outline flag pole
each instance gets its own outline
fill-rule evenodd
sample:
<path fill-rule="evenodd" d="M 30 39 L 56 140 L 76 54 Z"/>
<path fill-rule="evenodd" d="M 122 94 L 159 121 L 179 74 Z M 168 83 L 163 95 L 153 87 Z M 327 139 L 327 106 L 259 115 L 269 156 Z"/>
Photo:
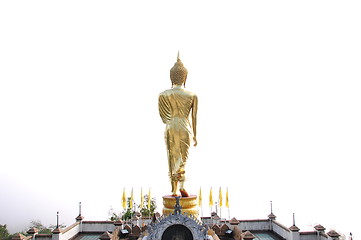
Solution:
<path fill-rule="evenodd" d="M 213 198 L 212 187 L 210 188 L 209 201 L 210 211 L 211 219 L 212 225 L 213 223 L 212 208 L 214 203 L 213 202 Z"/>
<path fill-rule="evenodd" d="M 131 192 L 130 205 L 130 209 L 134 211 L 133 212 L 132 216 L 134 216 L 135 212 L 134 195 L 133 197 L 133 186 Z"/>
<path fill-rule="evenodd" d="M 141 186 L 141 191 L 140 206 L 140 210 L 144 208 L 144 198 L 142 188 Z"/>
<path fill-rule="evenodd" d="M 230 221 L 230 215 L 229 200 L 228 192 L 228 188 L 227 186 L 226 197 L 226 206 L 228 209 L 228 218 Z"/>
<path fill-rule="evenodd" d="M 148 203 L 149 217 L 151 217 L 151 208 L 150 210 L 151 204 L 151 189 L 149 186 L 148 199 Z"/>
<path fill-rule="evenodd" d="M 201 210 L 201 217 L 203 217 L 203 206 L 202 199 L 203 201 L 202 196 L 202 194 L 201 187 L 200 187 L 198 199 L 198 205 L 200 206 Z"/>
<path fill-rule="evenodd" d="M 127 200 L 126 199 L 125 186 L 123 189 L 122 200 L 122 204 L 123 210 L 126 210 Z"/>
<path fill-rule="evenodd" d="M 141 195 L 139 208 L 140 218 L 140 228 L 142 228 L 143 220 L 143 218 L 141 210 L 143 209 L 144 205 L 144 201 L 143 197 L 144 199 L 143 195 L 142 186 L 141 188 Z"/>
<path fill-rule="evenodd" d="M 223 207 L 219 206 L 220 210 L 220 219 L 222 219 L 222 208 Z"/>
<path fill-rule="evenodd" d="M 219 195 L 219 202 L 220 216 L 220 220 L 222 217 L 222 213 L 223 199 L 221 187 L 220 186 Z"/>

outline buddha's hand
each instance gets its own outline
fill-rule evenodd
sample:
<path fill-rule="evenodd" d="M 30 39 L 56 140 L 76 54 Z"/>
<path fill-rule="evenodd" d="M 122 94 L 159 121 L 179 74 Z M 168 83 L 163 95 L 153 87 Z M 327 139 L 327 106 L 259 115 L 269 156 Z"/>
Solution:
<path fill-rule="evenodd" d="M 197 140 L 195 136 L 193 138 L 194 146 L 197 146 Z"/>

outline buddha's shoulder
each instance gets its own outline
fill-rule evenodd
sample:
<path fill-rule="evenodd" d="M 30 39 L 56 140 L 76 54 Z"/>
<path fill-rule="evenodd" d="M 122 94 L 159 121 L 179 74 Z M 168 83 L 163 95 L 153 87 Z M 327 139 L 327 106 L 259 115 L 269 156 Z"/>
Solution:
<path fill-rule="evenodd" d="M 168 89 L 164 91 L 159 94 L 161 96 L 165 96 L 171 94 L 172 90 L 171 92 L 172 89 Z"/>
<path fill-rule="evenodd" d="M 194 93 L 183 89 L 179 90 L 180 89 L 175 89 L 171 88 L 171 89 L 166 90 L 162 92 L 159 94 L 159 98 L 168 98 L 170 96 L 175 94 L 176 95 L 183 96 L 187 98 L 191 98 L 192 99 L 197 98 L 197 95 Z"/>
<path fill-rule="evenodd" d="M 169 96 L 174 94 L 185 95 L 191 97 L 197 97 L 195 93 L 182 89 L 177 89 L 171 88 L 173 89 L 168 89 L 160 93 L 159 96 Z"/>
<path fill-rule="evenodd" d="M 196 94 L 192 92 L 185 90 L 184 89 L 184 93 L 188 95 L 194 97 L 192 96 L 196 97 Z"/>

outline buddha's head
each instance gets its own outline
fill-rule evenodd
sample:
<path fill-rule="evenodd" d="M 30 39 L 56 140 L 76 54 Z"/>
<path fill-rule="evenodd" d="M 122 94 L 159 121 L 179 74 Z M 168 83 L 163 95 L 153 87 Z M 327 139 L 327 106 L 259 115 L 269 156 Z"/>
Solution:
<path fill-rule="evenodd" d="M 179 57 L 179 53 L 178 51 L 177 61 L 171 69 L 170 72 L 170 77 L 172 82 L 172 86 L 175 85 L 184 85 L 185 87 L 185 84 L 187 77 L 188 72 L 186 68 L 184 66 Z"/>

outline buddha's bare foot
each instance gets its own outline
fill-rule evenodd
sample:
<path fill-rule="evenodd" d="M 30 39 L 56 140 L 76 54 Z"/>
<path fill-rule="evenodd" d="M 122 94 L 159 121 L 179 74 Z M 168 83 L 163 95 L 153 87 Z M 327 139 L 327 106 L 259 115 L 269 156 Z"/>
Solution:
<path fill-rule="evenodd" d="M 189 197 L 189 195 L 185 189 L 180 189 L 181 196 L 184 197 Z"/>

